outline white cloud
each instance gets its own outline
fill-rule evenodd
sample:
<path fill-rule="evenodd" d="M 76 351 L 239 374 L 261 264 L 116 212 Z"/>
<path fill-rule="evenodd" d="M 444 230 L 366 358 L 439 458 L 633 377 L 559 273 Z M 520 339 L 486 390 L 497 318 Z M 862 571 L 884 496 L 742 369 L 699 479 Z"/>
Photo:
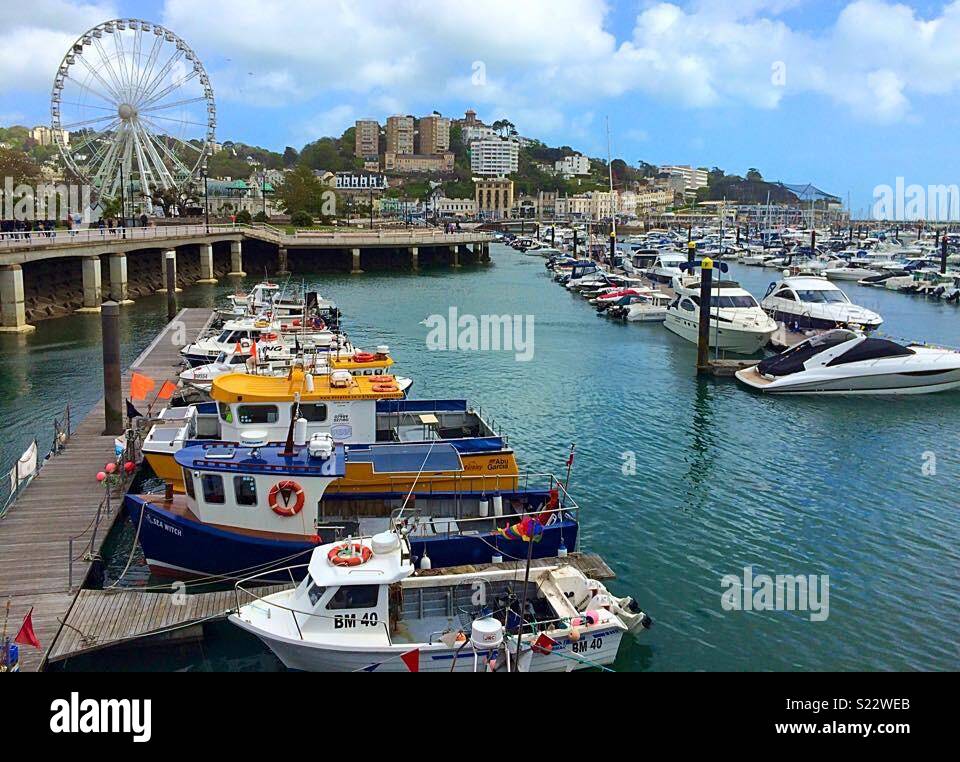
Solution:
<path fill-rule="evenodd" d="M 217 99 L 271 107 L 298 107 L 317 99 L 317 117 L 290 128 L 320 127 L 347 113 L 380 117 L 397 112 L 427 113 L 441 103 L 478 106 L 486 119 L 508 116 L 523 133 L 550 136 L 603 130 L 576 122 L 588 109 L 600 110 L 604 98 L 647 96 L 653 100 L 701 110 L 722 106 L 770 109 L 799 94 L 815 94 L 863 118 L 890 121 L 910 118 L 917 99 L 956 92 L 960 79 L 960 0 L 955 0 L 927 18 L 906 5 L 874 0 L 853 0 L 818 30 L 792 28 L 787 11 L 804 12 L 800 0 L 702 0 L 644 3 L 626 28 L 615 28 L 605 0 L 490 0 L 467 7 L 459 0 L 281 0 L 166 0 L 160 20 L 192 45 L 209 70 Z M 69 4 L 61 0 L 36 0 L 26 7 L 5 3 L 0 10 L 0 90 L 46 91 L 62 54 L 81 31 L 117 13 L 107 0 Z M 782 82 L 771 76 L 771 67 L 782 62 Z M 484 70 L 482 84 L 475 77 L 478 62 Z"/>
<path fill-rule="evenodd" d="M 51 88 L 54 75 L 63 57 L 79 36 L 88 29 L 105 20 L 117 17 L 116 10 L 111 2 L 91 2 L 71 3 L 64 0 L 32 0 L 29 4 L 6 2 L 0 3 L 0 93 L 13 91 L 28 92 L 45 92 Z"/>

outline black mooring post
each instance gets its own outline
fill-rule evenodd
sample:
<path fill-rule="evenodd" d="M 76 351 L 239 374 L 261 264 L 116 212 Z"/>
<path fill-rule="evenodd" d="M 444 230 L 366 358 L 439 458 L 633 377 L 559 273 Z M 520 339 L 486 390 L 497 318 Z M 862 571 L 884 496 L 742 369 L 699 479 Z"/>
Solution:
<path fill-rule="evenodd" d="M 102 303 L 101 314 L 103 357 L 103 370 L 105 413 L 105 424 L 104 435 L 118 436 L 124 432 L 123 417 L 123 401 L 121 373 L 119 317 L 119 303 L 112 301 Z"/>
<path fill-rule="evenodd" d="M 172 251 L 165 252 L 166 270 L 167 318 L 169 322 L 173 321 L 178 315 L 176 289 L 176 253 Z"/>
<path fill-rule="evenodd" d="M 707 256 L 703 261 L 701 267 L 700 295 L 697 360 L 697 375 L 709 373 L 710 369 L 709 360 L 709 326 L 711 314 L 711 302 L 713 267 L 713 261 Z"/>
<path fill-rule="evenodd" d="M 941 239 L 941 254 L 940 273 L 945 274 L 947 269 L 948 241 L 946 234 L 944 234 Z"/>

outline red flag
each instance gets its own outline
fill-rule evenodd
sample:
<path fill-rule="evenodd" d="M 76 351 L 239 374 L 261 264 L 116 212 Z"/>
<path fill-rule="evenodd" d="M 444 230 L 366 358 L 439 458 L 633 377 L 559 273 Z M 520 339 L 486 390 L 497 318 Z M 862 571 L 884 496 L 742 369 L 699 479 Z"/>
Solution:
<path fill-rule="evenodd" d="M 571 467 L 573 465 L 574 459 L 574 453 L 572 449 L 566 463 L 566 467 Z"/>
<path fill-rule="evenodd" d="M 148 393 L 155 388 L 155 381 L 151 378 L 135 371 L 131 377 L 130 388 L 130 397 L 134 400 L 145 400 Z"/>
<path fill-rule="evenodd" d="M 256 363 L 257 359 L 257 342 L 254 340 L 251 345 L 250 356 Z"/>
<path fill-rule="evenodd" d="M 533 652 L 539 654 L 548 654 L 552 652 L 553 647 L 557 645 L 557 642 L 544 633 L 541 633 L 534 643 L 532 647 Z"/>
<path fill-rule="evenodd" d="M 173 382 L 168 380 L 162 386 L 157 396 L 158 399 L 165 400 L 169 400 L 175 392 L 178 386 Z"/>
<path fill-rule="evenodd" d="M 419 672 L 419 648 L 400 655 L 410 672 Z"/>
<path fill-rule="evenodd" d="M 29 645 L 40 650 L 41 645 L 35 633 L 32 622 L 32 615 L 33 607 L 31 607 L 23 622 L 21 627 L 13 642 L 22 645 Z"/>

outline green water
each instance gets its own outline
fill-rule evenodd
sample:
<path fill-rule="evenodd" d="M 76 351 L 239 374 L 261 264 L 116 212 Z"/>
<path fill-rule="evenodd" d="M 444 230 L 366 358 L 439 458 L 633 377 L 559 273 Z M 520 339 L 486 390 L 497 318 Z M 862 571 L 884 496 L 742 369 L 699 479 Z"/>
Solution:
<path fill-rule="evenodd" d="M 693 373 L 696 348 L 657 325 L 621 325 L 597 318 L 589 305 L 551 282 L 540 260 L 494 245 L 492 266 L 455 272 L 441 269 L 418 275 L 321 276 L 307 280 L 344 309 L 350 336 L 361 346 L 389 343 L 402 373 L 415 378 L 414 397 L 467 397 L 507 432 L 525 469 L 561 472 L 570 442 L 578 443 L 571 490 L 581 503 L 584 547 L 600 553 L 618 574 L 613 591 L 635 596 L 656 622 L 654 628 L 620 650 L 619 670 L 703 670 L 960 669 L 956 630 L 960 598 L 960 524 L 956 500 L 960 463 L 960 393 L 893 399 L 762 398 L 741 390 L 732 379 L 698 380 Z M 101 394 L 97 318 L 76 317 L 44 323 L 28 338 L 0 337 L 0 414 L 4 460 L 9 461 L 68 399 L 84 413 Z M 176 649 L 107 654 L 71 661 L 69 669 L 278 669 L 278 663 L 258 642 L 224 624 L 210 627 L 205 643 Z M 535 360 L 518 363 L 511 352 L 426 352 L 424 319 L 433 314 L 445 315 L 452 304 L 462 313 L 534 315 Z M 829 618 L 810 622 L 808 612 L 737 612 L 721 608 L 721 576 L 741 573 L 747 565 L 757 574 L 830 575 Z M 960 343 L 960 308 L 843 284 L 853 300 L 882 312 L 890 334 L 945 343 Z M 164 301 L 152 298 L 124 311 L 124 360 L 131 361 L 164 322 Z M 734 267 L 732 275 L 759 297 L 774 276 L 770 270 Z M 227 287 L 196 287 L 183 294 L 183 305 L 212 304 Z M 128 553 L 120 537 L 113 566 L 123 567 Z M 923 474 L 932 452 L 936 457 L 936 474 Z"/>

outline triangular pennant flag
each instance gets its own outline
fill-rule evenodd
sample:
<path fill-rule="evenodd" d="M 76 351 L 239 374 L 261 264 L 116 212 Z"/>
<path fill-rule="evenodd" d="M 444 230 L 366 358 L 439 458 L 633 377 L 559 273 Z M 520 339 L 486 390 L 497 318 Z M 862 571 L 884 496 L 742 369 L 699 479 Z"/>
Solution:
<path fill-rule="evenodd" d="M 162 386 L 157 396 L 161 400 L 169 400 L 173 395 L 176 392 L 177 386 L 174 382 L 167 380 Z"/>
<path fill-rule="evenodd" d="M 35 633 L 32 622 L 32 613 L 33 609 L 32 607 L 26 616 L 20 629 L 13 642 L 22 645 L 29 645 L 38 649 L 42 648 L 40 642 Z"/>
<path fill-rule="evenodd" d="M 365 667 L 360 671 L 367 672 L 374 672 L 380 665 L 380 663 L 374 663 Z"/>
<path fill-rule="evenodd" d="M 255 341 L 251 344 L 250 353 L 251 358 L 255 361 L 257 360 L 257 342 Z"/>
<path fill-rule="evenodd" d="M 401 655 L 401 658 L 404 662 L 410 672 L 419 672 L 419 661 L 420 649 L 415 649 Z"/>
<path fill-rule="evenodd" d="M 143 417 L 143 414 L 141 414 L 128 398 L 126 401 L 126 414 L 128 419 L 133 419 L 139 417 Z"/>
<path fill-rule="evenodd" d="M 148 393 L 152 391 L 156 385 L 155 381 L 151 378 L 135 371 L 131 377 L 130 388 L 130 396 L 132 400 L 145 400 Z"/>

